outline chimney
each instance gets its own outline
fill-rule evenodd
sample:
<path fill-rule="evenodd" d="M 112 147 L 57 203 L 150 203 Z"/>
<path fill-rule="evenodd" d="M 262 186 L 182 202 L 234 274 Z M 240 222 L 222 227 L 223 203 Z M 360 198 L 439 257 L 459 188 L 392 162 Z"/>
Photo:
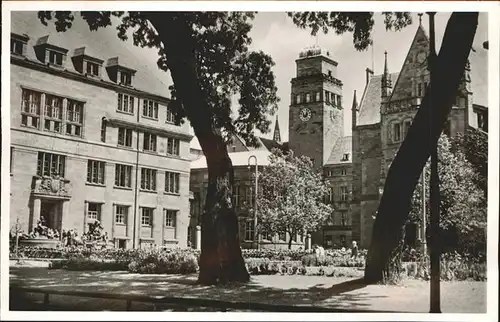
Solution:
<path fill-rule="evenodd" d="M 366 83 L 367 85 L 370 79 L 373 75 L 374 74 L 373 70 L 369 69 L 371 68 L 366 68 Z"/>

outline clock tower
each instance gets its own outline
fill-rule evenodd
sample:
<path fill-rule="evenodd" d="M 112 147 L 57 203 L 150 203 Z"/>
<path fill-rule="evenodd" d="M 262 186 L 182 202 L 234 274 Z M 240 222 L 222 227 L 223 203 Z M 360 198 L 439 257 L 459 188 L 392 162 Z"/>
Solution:
<path fill-rule="evenodd" d="M 342 82 L 337 78 L 337 67 L 338 63 L 331 58 L 329 52 L 322 50 L 318 47 L 314 47 L 302 51 L 296 61 L 296 77 L 291 80 L 291 102 L 289 114 L 289 147 L 297 155 L 305 155 L 312 159 L 315 167 L 320 168 L 327 162 L 336 140 L 343 136 L 342 87 Z"/>

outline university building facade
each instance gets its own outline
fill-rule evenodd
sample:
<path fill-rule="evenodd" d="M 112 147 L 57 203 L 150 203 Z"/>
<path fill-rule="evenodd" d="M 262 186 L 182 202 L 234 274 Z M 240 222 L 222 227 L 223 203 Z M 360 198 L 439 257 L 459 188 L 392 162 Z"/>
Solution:
<path fill-rule="evenodd" d="M 11 90 L 10 94 L 11 152 L 11 190 L 10 217 L 11 225 L 18 220 L 25 233 L 31 232 L 42 215 L 50 228 L 58 231 L 76 229 L 79 235 L 87 231 L 89 223 L 99 220 L 116 248 L 148 247 L 154 245 L 186 247 L 189 221 L 189 174 L 190 170 L 189 145 L 191 138 L 188 124 L 177 124 L 168 107 L 169 99 L 151 91 L 144 80 L 149 77 L 148 72 L 131 65 L 125 55 L 103 57 L 103 52 L 90 46 L 77 46 L 78 35 L 72 32 L 40 34 L 46 32 L 36 17 L 36 13 L 13 13 L 11 41 Z M 128 51 L 119 48 L 116 53 Z"/>

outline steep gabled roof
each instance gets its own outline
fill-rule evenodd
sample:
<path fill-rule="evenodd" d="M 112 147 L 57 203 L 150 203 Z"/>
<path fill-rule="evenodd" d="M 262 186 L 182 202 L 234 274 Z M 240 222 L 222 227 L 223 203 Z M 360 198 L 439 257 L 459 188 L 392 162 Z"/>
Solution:
<path fill-rule="evenodd" d="M 360 102 L 359 107 L 359 112 L 358 116 L 357 125 L 364 125 L 375 124 L 380 122 L 380 116 L 381 96 L 382 92 L 381 89 L 382 79 L 382 75 L 373 75 L 370 79 L 364 90 L 363 96 Z M 390 76 L 392 82 L 394 83 L 398 77 L 398 73 L 391 73 Z"/>
<path fill-rule="evenodd" d="M 338 139 L 335 144 L 333 148 L 329 158 L 325 165 L 348 164 L 352 163 L 352 136 L 345 136 Z M 343 161 L 344 154 L 349 154 L 349 157 L 347 161 Z"/>

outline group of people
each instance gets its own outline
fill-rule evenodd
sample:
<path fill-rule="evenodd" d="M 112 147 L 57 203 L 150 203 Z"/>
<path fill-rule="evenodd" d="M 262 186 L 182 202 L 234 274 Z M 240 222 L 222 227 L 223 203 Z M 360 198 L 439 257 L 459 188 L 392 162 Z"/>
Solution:
<path fill-rule="evenodd" d="M 322 246 L 318 245 L 313 245 L 312 248 L 313 253 L 317 256 L 325 256 L 325 250 Z M 358 256 L 358 248 L 357 243 L 356 241 L 352 241 L 351 252 L 351 257 L 355 258 L 356 257 Z M 342 248 L 343 251 L 345 251 L 345 248 Z"/>
<path fill-rule="evenodd" d="M 60 233 L 57 229 L 53 229 L 47 226 L 46 220 L 42 215 L 39 220 L 38 219 L 37 224 L 28 235 L 24 237 L 35 239 L 43 238 L 48 239 L 59 239 L 60 237 Z"/>

